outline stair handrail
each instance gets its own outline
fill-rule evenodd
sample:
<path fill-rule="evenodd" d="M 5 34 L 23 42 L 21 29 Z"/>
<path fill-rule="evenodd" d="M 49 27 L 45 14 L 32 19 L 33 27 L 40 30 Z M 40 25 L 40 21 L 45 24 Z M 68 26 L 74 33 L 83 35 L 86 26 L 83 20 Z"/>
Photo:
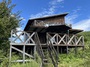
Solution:
<path fill-rule="evenodd" d="M 35 34 L 35 37 L 36 49 L 38 52 L 42 60 L 43 60 L 44 56 L 44 55 L 41 44 L 39 38 L 37 31 Z"/>
<path fill-rule="evenodd" d="M 54 66 L 55 67 L 59 66 L 58 65 L 58 55 L 51 41 L 51 38 L 47 32 L 47 41 L 48 51 L 51 59 Z M 53 56 L 51 51 L 55 52 L 54 53 L 54 54 Z M 55 58 L 53 58 L 54 56 L 55 54 Z"/>

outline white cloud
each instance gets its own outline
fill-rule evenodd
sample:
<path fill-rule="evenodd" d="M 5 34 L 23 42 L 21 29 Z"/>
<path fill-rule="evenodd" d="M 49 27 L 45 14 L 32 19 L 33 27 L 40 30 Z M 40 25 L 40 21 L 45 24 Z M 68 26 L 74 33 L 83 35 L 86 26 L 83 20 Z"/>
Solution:
<path fill-rule="evenodd" d="M 44 10 L 44 11 L 38 13 L 34 15 L 33 14 L 29 17 L 31 18 L 29 19 L 34 18 L 45 16 L 51 15 L 55 13 L 57 6 L 58 8 L 57 4 L 63 2 L 65 0 L 51 0 L 53 1 L 49 2 L 49 8 Z"/>
<path fill-rule="evenodd" d="M 72 14 L 74 15 L 67 16 L 65 20 L 66 20 L 66 23 L 70 24 L 74 24 L 74 20 L 79 16 L 76 14 Z"/>
<path fill-rule="evenodd" d="M 80 6 L 79 8 L 78 8 L 74 10 L 73 9 L 73 14 L 74 14 L 81 10 Z"/>
<path fill-rule="evenodd" d="M 75 22 L 75 19 L 79 18 L 78 17 L 78 15 L 76 14 L 72 14 L 74 15 L 67 16 L 66 19 L 66 23 L 68 24 L 72 24 L 72 27 L 75 29 L 81 29 L 85 31 L 90 31 L 90 18 L 81 20 L 77 22 Z"/>
<path fill-rule="evenodd" d="M 56 5 L 56 4 L 61 2 L 65 0 L 53 0 L 49 3 L 52 5 Z"/>
<path fill-rule="evenodd" d="M 90 17 L 89 19 L 85 19 L 78 22 L 74 24 L 73 23 L 73 28 L 85 30 L 83 31 L 90 31 Z"/>
<path fill-rule="evenodd" d="M 66 20 L 67 25 L 68 24 L 72 24 L 72 28 L 77 29 L 81 29 L 85 31 L 90 31 L 90 18 L 81 20 L 77 21 L 79 22 L 74 21 L 78 18 L 79 18 L 80 13 L 79 15 L 78 12 L 78 11 L 82 9 L 78 8 L 74 10 L 73 9 L 71 14 L 70 12 L 71 15 L 68 15 L 65 20 Z"/>

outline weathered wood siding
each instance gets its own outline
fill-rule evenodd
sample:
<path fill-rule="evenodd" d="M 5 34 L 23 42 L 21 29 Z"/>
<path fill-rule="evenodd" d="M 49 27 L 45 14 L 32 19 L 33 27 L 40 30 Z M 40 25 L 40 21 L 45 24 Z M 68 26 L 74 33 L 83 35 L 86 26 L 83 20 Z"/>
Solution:
<path fill-rule="evenodd" d="M 51 18 L 44 20 L 45 23 L 54 24 L 64 24 L 65 22 L 64 17 L 53 17 L 55 18 Z"/>
<path fill-rule="evenodd" d="M 32 26 L 45 26 L 45 24 L 65 24 L 65 21 L 64 16 L 60 16 L 62 17 L 58 17 L 48 18 L 40 20 L 34 20 Z"/>

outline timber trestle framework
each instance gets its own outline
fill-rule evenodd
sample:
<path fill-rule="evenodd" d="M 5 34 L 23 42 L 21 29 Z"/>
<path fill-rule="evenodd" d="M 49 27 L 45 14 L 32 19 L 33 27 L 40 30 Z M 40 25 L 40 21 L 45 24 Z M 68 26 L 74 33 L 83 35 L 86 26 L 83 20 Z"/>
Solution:
<path fill-rule="evenodd" d="M 46 43 L 42 44 L 40 41 L 39 36 L 37 32 L 30 32 L 20 31 L 12 30 L 11 32 L 11 36 L 10 51 L 10 61 L 13 62 L 22 62 L 24 63 L 31 60 L 26 60 L 25 56 L 26 58 L 26 56 L 33 59 L 35 58 L 35 52 L 37 51 L 40 56 L 42 61 L 42 65 L 46 64 L 44 63 L 47 62 L 47 58 L 46 58 L 43 50 L 43 46 L 45 46 L 50 58 L 51 59 L 54 66 L 54 67 L 58 67 L 58 57 L 59 49 L 56 50 L 54 47 L 55 46 L 60 46 L 58 47 L 63 46 L 67 46 L 74 47 L 74 46 L 78 47 L 82 46 L 83 48 L 84 44 L 84 38 L 83 36 L 71 35 L 66 34 L 54 33 L 48 33 L 47 31 L 46 36 Z M 22 60 L 16 60 L 12 61 L 11 57 L 12 59 L 12 54 L 13 50 L 15 50 L 21 53 L 22 55 Z M 28 51 L 31 51 L 29 52 L 28 52 L 26 47 L 28 46 L 31 47 L 33 46 L 33 49 Z M 18 48 L 19 46 L 23 46 L 19 48 Z"/>

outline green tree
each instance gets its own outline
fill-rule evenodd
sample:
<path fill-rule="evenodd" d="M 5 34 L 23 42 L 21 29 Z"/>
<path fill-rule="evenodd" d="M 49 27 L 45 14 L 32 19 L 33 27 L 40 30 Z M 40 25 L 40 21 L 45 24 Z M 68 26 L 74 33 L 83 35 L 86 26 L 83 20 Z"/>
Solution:
<path fill-rule="evenodd" d="M 6 56 L 9 49 L 9 42 L 10 34 L 11 30 L 19 26 L 21 20 L 20 19 L 19 12 L 13 13 L 12 10 L 16 5 L 14 3 L 12 6 L 11 1 L 12 0 L 2 0 L 2 2 L 0 2 L 0 51 L 1 49 L 5 56 Z"/>

